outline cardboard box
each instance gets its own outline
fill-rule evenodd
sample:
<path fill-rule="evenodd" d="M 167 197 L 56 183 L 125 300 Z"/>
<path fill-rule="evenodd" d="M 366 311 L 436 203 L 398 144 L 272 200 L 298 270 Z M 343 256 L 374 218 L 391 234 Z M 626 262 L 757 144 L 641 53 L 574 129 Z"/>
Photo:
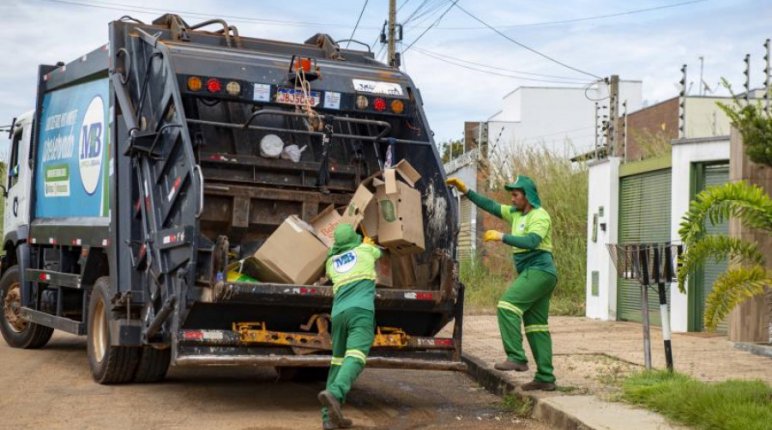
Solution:
<path fill-rule="evenodd" d="M 378 243 L 387 247 L 396 255 L 405 255 L 423 252 L 425 248 L 421 196 L 420 192 L 408 184 L 415 183 L 417 173 L 404 159 L 393 169 L 385 169 L 383 183 L 377 183 L 375 197 L 378 207 Z M 402 178 L 405 182 L 397 180 L 397 174 Z"/>
<path fill-rule="evenodd" d="M 310 224 L 314 229 L 318 238 L 329 248 L 334 244 L 334 231 L 339 224 L 342 218 L 340 214 L 335 209 L 333 205 L 330 205 L 311 220 Z"/>
<path fill-rule="evenodd" d="M 369 190 L 367 182 L 363 182 L 357 189 L 343 213 L 340 222 L 351 224 L 356 230 L 365 218 L 368 207 L 373 201 L 374 197 L 374 193 Z"/>
<path fill-rule="evenodd" d="M 245 266 L 246 273 L 262 282 L 271 282 L 304 285 L 308 285 L 319 279 L 323 272 L 328 249 L 325 245 L 314 233 L 313 227 L 303 221 L 298 217 L 293 215 L 287 218 L 266 241 L 253 256 L 255 265 L 249 265 L 249 272 Z"/>

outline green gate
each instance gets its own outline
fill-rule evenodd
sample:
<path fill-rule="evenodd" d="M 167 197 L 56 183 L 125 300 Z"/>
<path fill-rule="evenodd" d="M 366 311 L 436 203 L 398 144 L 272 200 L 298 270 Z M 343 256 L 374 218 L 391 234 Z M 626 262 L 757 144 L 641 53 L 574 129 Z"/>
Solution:
<path fill-rule="evenodd" d="M 692 274 L 689 283 L 689 327 L 689 331 L 704 331 L 704 317 L 705 303 L 707 296 L 712 290 L 713 284 L 720 274 L 727 270 L 727 261 L 725 259 L 719 262 L 711 261 Z M 712 164 L 701 163 L 694 166 L 692 197 L 709 187 L 724 184 L 729 181 L 729 167 L 728 163 Z M 708 234 L 729 234 L 728 221 L 715 226 L 707 222 L 705 227 Z M 725 333 L 727 329 L 726 322 L 722 322 L 717 328 L 717 332 Z"/>
<path fill-rule="evenodd" d="M 667 168 L 620 178 L 620 189 L 619 244 L 660 243 L 671 241 L 671 169 Z M 617 287 L 617 318 L 621 320 L 642 322 L 641 304 L 641 289 L 637 281 L 618 278 Z M 649 292 L 649 315 L 651 324 L 660 325 L 659 302 L 656 288 L 651 288 Z"/>

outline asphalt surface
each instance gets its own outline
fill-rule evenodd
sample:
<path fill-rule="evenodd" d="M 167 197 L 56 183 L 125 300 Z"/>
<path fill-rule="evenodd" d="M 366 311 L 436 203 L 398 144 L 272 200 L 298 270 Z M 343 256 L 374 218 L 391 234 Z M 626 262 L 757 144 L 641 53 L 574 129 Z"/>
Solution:
<path fill-rule="evenodd" d="M 0 339 L 0 428 L 135 429 L 321 429 L 319 406 L 315 395 L 324 387 L 322 382 L 281 382 L 273 368 L 173 368 L 163 383 L 108 386 L 96 384 L 91 378 L 86 357 L 85 339 L 56 332 L 49 344 L 41 350 L 12 349 Z M 521 419 L 504 408 L 502 399 L 488 393 L 463 373 L 367 369 L 355 384 L 343 412 L 354 421 L 355 428 L 374 429 L 547 429 L 538 422 Z"/>

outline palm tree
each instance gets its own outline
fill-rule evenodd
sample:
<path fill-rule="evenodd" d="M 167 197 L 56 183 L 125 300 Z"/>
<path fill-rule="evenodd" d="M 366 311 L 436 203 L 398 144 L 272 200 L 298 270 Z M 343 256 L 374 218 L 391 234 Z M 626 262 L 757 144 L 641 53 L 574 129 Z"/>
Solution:
<path fill-rule="evenodd" d="M 731 217 L 736 218 L 746 226 L 772 233 L 772 200 L 761 187 L 743 181 L 709 188 L 697 195 L 683 219 L 678 232 L 687 248 L 681 258 L 678 274 L 678 286 L 681 292 L 685 292 L 684 284 L 689 274 L 705 263 L 711 260 L 718 262 L 728 257 L 730 261 L 730 268 L 716 279 L 711 292 L 707 298 L 704 316 L 705 326 L 708 330 L 715 330 L 718 323 L 725 319 L 735 306 L 753 296 L 764 293 L 765 287 L 772 284 L 772 271 L 765 269 L 765 257 L 756 244 L 738 238 L 721 235 L 705 234 L 706 221 L 716 226 Z"/>

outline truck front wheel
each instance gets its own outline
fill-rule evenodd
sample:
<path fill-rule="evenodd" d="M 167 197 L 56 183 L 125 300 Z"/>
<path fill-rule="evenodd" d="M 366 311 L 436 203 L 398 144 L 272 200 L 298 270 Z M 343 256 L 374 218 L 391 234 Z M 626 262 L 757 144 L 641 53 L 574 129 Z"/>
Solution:
<path fill-rule="evenodd" d="M 7 343 L 11 346 L 17 348 L 34 349 L 44 347 L 52 336 L 54 329 L 26 321 L 21 315 L 21 289 L 20 270 L 18 266 L 11 266 L 0 280 L 0 305 L 2 309 L 2 318 L 0 318 L 0 332 Z"/>
<path fill-rule="evenodd" d="M 110 310 L 110 286 L 109 277 L 101 277 L 94 284 L 89 303 L 88 322 L 87 353 L 90 366 L 94 380 L 101 384 L 116 384 L 129 382 L 133 379 L 138 363 L 141 349 L 137 347 L 124 347 L 112 345 L 109 323 L 112 318 Z"/>

